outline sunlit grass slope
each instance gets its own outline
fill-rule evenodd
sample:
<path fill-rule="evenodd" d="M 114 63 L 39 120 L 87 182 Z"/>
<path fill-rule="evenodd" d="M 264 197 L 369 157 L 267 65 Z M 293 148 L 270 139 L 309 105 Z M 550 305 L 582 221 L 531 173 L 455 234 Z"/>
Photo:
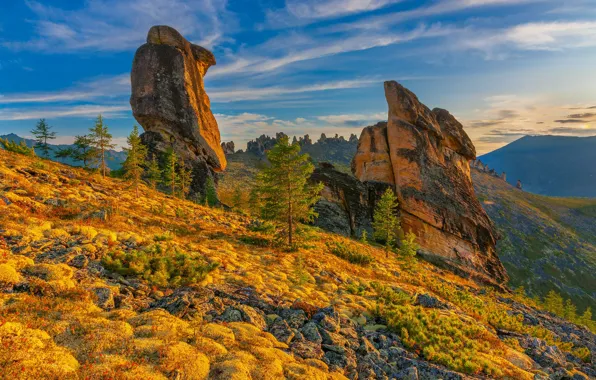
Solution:
<path fill-rule="evenodd" d="M 381 249 L 316 230 L 301 249 L 293 253 L 261 243 L 271 238 L 264 233 L 253 231 L 249 217 L 184 201 L 144 188 L 139 199 L 127 183 L 47 161 L 0 151 L 0 290 L 0 378 L 52 378 L 159 379 L 170 378 L 201 379 L 310 379 L 343 378 L 342 374 L 330 371 L 321 360 L 295 358 L 283 343 L 253 325 L 241 322 L 221 323 L 205 318 L 182 320 L 161 309 L 145 311 L 146 305 L 123 308 L 100 307 L 107 291 L 117 296 L 120 290 L 116 272 L 145 284 L 143 295 L 157 301 L 179 286 L 231 285 L 250 286 L 266 299 L 275 299 L 281 305 L 291 305 L 298 299 L 319 307 L 333 306 L 345 317 L 370 330 L 387 328 L 399 334 L 406 348 L 421 358 L 467 374 L 531 380 L 537 370 L 514 339 L 499 339 L 497 329 L 538 337 L 571 353 L 581 348 L 569 342 L 560 342 L 546 327 L 525 325 L 521 316 L 511 312 L 507 299 L 513 295 L 499 294 L 422 262 L 412 266 L 393 256 L 387 258 Z M 331 253 L 326 243 L 337 242 L 373 259 L 361 266 L 344 260 Z M 417 294 L 429 294 L 450 307 L 429 310 L 415 302 Z M 76 263 L 89 260 L 85 266 Z"/>

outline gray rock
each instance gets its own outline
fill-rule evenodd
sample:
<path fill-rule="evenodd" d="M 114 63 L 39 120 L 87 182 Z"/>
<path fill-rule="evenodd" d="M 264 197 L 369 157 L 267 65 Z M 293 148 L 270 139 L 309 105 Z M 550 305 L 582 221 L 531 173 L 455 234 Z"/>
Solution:
<path fill-rule="evenodd" d="M 413 366 L 408 368 L 407 368 L 400 372 L 396 375 L 396 378 L 400 380 L 417 380 L 419 379 L 417 367 Z"/>
<path fill-rule="evenodd" d="M 293 328 L 299 329 L 305 324 L 307 320 L 307 316 L 303 310 L 295 309 L 284 309 L 278 314 L 284 319 L 285 319 L 289 326 Z"/>
<path fill-rule="evenodd" d="M 80 254 L 71 258 L 67 263 L 69 265 L 79 269 L 83 269 L 87 267 L 89 262 L 89 259 L 84 255 Z"/>
<path fill-rule="evenodd" d="M 312 342 L 319 343 L 321 343 L 323 340 L 319 331 L 316 324 L 312 322 L 307 322 L 301 329 L 302 335 L 303 333 L 304 338 Z"/>
<path fill-rule="evenodd" d="M 305 340 L 295 340 L 291 343 L 290 347 L 293 353 L 298 356 L 304 359 L 319 359 L 323 358 L 324 354 L 320 344 L 312 342 Z"/>
<path fill-rule="evenodd" d="M 430 308 L 447 309 L 449 308 L 447 304 L 432 296 L 428 294 L 420 294 L 416 297 L 415 304 L 415 305 L 419 305 L 426 308 Z"/>
<path fill-rule="evenodd" d="M 113 291 L 108 287 L 98 287 L 91 289 L 95 295 L 95 304 L 101 308 L 105 310 L 110 310 L 115 307 Z"/>
<path fill-rule="evenodd" d="M 284 343 L 289 344 L 292 339 L 294 338 L 295 334 L 285 320 L 279 317 L 268 327 L 268 330 L 272 335 L 276 337 L 277 340 Z"/>

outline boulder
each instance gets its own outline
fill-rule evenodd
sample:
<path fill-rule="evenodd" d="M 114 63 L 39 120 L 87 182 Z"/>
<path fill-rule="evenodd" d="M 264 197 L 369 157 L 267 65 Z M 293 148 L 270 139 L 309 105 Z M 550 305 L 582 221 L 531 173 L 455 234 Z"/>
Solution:
<path fill-rule="evenodd" d="M 141 138 L 148 147 L 151 155 L 160 157 L 169 149 L 173 149 L 182 160 L 187 168 L 192 169 L 193 179 L 191 186 L 191 194 L 204 193 L 206 180 L 210 177 L 216 180 L 214 173 L 222 171 L 226 168 L 226 159 L 221 146 L 219 129 L 215 118 L 210 109 L 210 101 L 204 87 L 203 78 L 210 67 L 216 63 L 215 58 L 211 52 L 197 45 L 192 44 L 173 28 L 166 26 L 154 26 L 148 32 L 147 43 L 138 48 L 135 55 L 131 75 L 132 94 L 130 100 L 135 119 L 141 124 L 145 131 Z"/>
<path fill-rule="evenodd" d="M 487 283 L 499 286 L 507 281 L 507 274 L 496 253 L 496 234 L 492 223 L 475 196 L 470 174 L 470 161 L 476 159 L 475 148 L 462 126 L 448 111 L 436 108 L 432 111 L 418 100 L 415 94 L 394 81 L 385 82 L 385 93 L 389 109 L 388 122 L 365 128 L 361 134 L 357 152 L 352 162 L 352 171 L 357 178 L 366 184 L 379 183 L 393 187 L 398 197 L 400 215 L 403 232 L 414 232 L 421 247 L 420 254 L 425 259 L 453 270 L 457 273 Z"/>

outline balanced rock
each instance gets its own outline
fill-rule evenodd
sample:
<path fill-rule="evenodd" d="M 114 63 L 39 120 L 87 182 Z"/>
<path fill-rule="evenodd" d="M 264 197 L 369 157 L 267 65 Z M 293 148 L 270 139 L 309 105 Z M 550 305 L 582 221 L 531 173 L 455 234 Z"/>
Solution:
<path fill-rule="evenodd" d="M 217 64 L 211 52 L 197 45 L 192 44 L 173 28 L 166 26 L 154 26 L 148 32 L 147 43 L 138 48 L 134 58 L 131 76 L 132 93 L 130 101 L 134 116 L 144 129 L 143 141 L 149 148 L 150 153 L 159 157 L 169 149 L 173 149 L 183 161 L 186 167 L 192 169 L 193 179 L 191 186 L 191 193 L 203 193 L 208 176 L 215 180 L 214 173 L 225 170 L 226 159 L 221 146 L 219 129 L 215 118 L 211 111 L 209 98 L 205 91 L 203 80 L 210 66 Z"/>
<path fill-rule="evenodd" d="M 432 111 L 419 101 L 415 94 L 394 81 L 385 82 L 385 93 L 389 108 L 388 123 L 381 123 L 365 128 L 361 134 L 357 152 L 352 163 L 352 171 L 359 180 L 365 183 L 378 182 L 394 186 L 398 199 L 403 232 L 414 232 L 422 248 L 420 252 L 423 257 L 438 264 L 442 264 L 461 274 L 489 283 L 502 284 L 507 280 L 507 274 L 496 253 L 496 238 L 492 223 L 475 196 L 470 174 L 469 162 L 476 158 L 475 148 L 462 126 L 448 111 L 436 108 Z"/>

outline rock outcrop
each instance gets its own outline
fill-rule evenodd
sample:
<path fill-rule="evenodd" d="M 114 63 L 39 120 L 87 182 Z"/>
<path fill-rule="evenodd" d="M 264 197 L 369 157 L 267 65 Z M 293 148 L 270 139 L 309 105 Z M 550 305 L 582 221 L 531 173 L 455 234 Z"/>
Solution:
<path fill-rule="evenodd" d="M 417 96 L 393 80 L 385 83 L 385 93 L 389 108 L 388 123 L 381 123 L 365 128 L 361 135 L 357 152 L 352 162 L 352 170 L 356 177 L 364 183 L 380 183 L 392 185 L 399 199 L 402 228 L 405 232 L 411 231 L 415 233 L 422 248 L 421 255 L 428 260 L 444 265 L 459 273 L 487 283 L 501 284 L 507 281 L 507 275 L 495 251 L 496 238 L 492 223 L 476 198 L 471 180 L 469 161 L 476 159 L 475 148 L 462 126 L 448 111 L 436 108 L 432 111 L 420 102 Z"/>
<path fill-rule="evenodd" d="M 131 76 L 132 92 L 130 101 L 134 116 L 144 129 L 143 142 L 149 147 L 150 153 L 160 155 L 172 147 L 187 167 L 192 169 L 193 179 L 190 192 L 195 194 L 204 192 L 206 182 L 208 177 L 215 179 L 214 173 L 222 171 L 226 168 L 226 159 L 221 146 L 219 129 L 215 118 L 211 111 L 209 98 L 205 91 L 203 80 L 210 66 L 217 64 L 211 52 L 197 45 L 192 44 L 173 28 L 166 26 L 154 26 L 148 32 L 147 43 L 138 48 L 134 58 Z"/>
<path fill-rule="evenodd" d="M 229 141 L 231 142 L 222 142 L 221 145 L 223 151 L 225 155 L 235 154 L 235 145 L 233 141 Z"/>
<path fill-rule="evenodd" d="M 357 238 L 361 238 L 365 230 L 368 236 L 373 236 L 372 224 L 375 202 L 390 185 L 377 182 L 371 182 L 363 183 L 349 174 L 338 171 L 330 163 L 320 163 L 311 176 L 311 181 L 315 183 L 323 183 L 324 187 L 320 199 L 314 207 L 319 216 L 315 220 L 315 225 L 328 231 Z"/>

